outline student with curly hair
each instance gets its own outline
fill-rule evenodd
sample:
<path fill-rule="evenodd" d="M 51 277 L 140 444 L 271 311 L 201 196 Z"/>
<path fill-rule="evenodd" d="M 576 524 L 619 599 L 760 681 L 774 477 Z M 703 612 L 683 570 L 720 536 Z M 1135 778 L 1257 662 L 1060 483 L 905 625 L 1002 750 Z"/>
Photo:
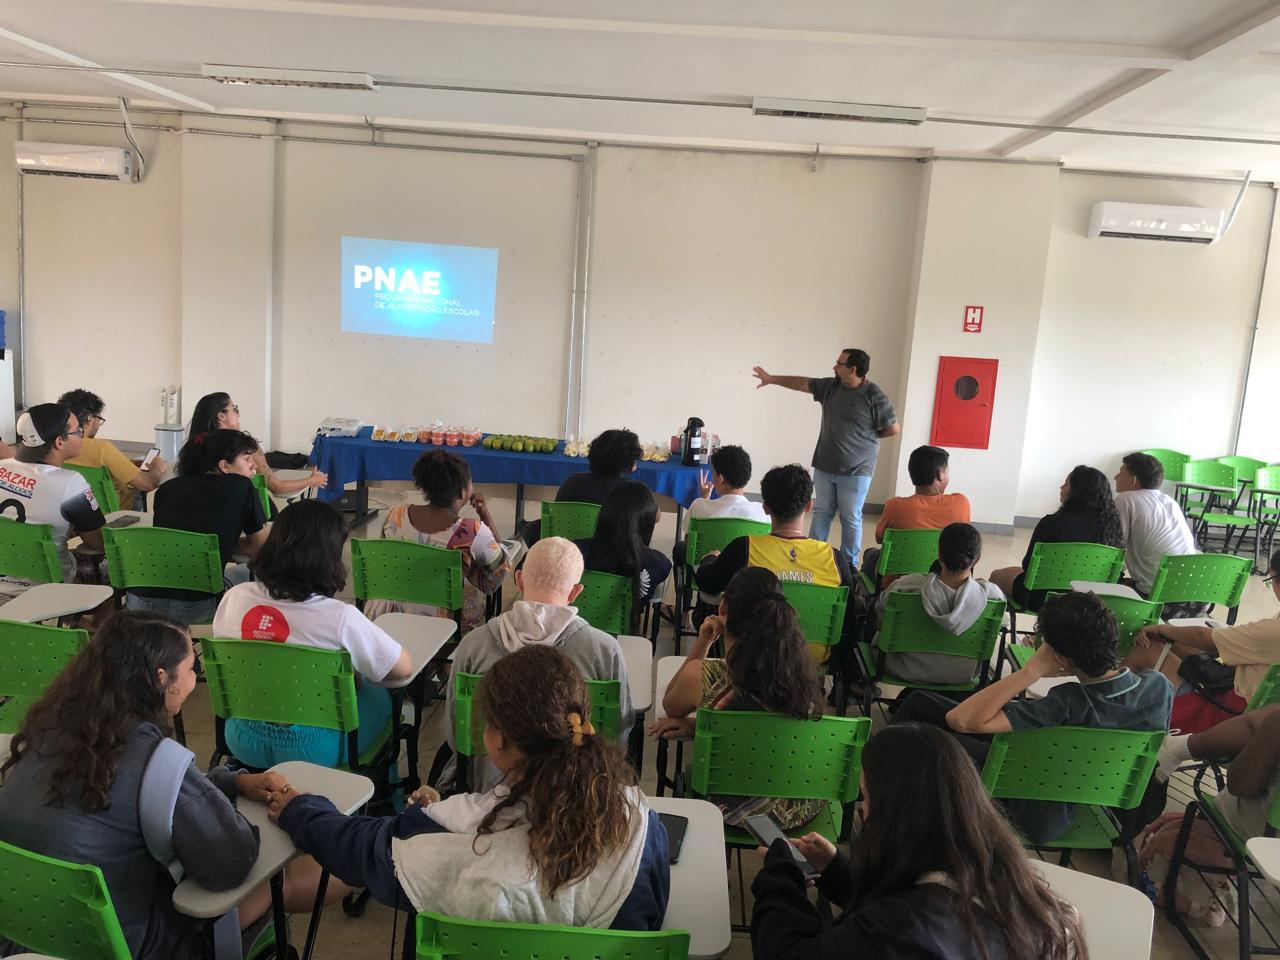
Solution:
<path fill-rule="evenodd" d="M 335 598 L 347 580 L 341 552 L 347 536 L 347 525 L 336 508 L 320 500 L 298 500 L 282 510 L 252 565 L 257 580 L 237 585 L 225 593 L 213 619 L 214 636 L 299 644 L 325 650 L 346 650 L 361 681 L 357 686 L 360 753 L 371 745 L 391 721 L 391 696 L 377 683 L 407 679 L 412 669 L 410 656 L 400 645 L 354 606 Z M 340 731 L 298 724 L 286 725 L 231 718 L 225 725 L 226 742 L 233 756 L 247 766 L 266 768 L 287 760 L 305 760 L 327 766 L 339 766 L 350 762 L 346 755 L 347 738 Z"/>
<path fill-rule="evenodd" d="M 754 905 L 751 931 L 754 960 L 842 960 L 865 957 L 886 960 L 944 957 L 954 960 L 1089 960 L 1078 911 L 1054 894 L 1033 867 L 1016 836 L 988 796 L 975 769 L 958 745 L 939 730 L 916 724 L 888 727 L 872 737 L 862 753 L 862 829 L 848 856 L 814 832 L 792 843 L 821 874 L 816 886 L 845 911 L 833 923 L 825 922 L 808 898 L 806 882 L 782 840 L 775 841 L 753 883 Z"/>
<path fill-rule="evenodd" d="M 914 690 L 903 700 L 892 722 L 922 721 L 951 731 L 979 765 L 985 761 L 993 734 L 1046 727 L 1069 726 L 1146 731 L 1168 731 L 1174 690 L 1165 675 L 1154 671 L 1133 671 L 1121 665 L 1117 654 L 1118 630 L 1113 613 L 1092 593 L 1069 592 L 1048 599 L 1040 610 L 1036 630 L 1042 644 L 1022 668 L 957 703 L 933 691 Z M 1004 801 L 1011 817 L 1032 843 L 1049 843 L 1066 832 L 1073 818 L 1072 804 L 1043 801 Z M 1073 677 L 1080 682 L 1056 684 L 1041 698 L 1016 699 L 1039 680 L 1051 677 Z"/>
<path fill-rule="evenodd" d="M 431 911 L 472 919 L 558 924 L 628 930 L 659 930 L 670 895 L 666 829 L 649 808 L 620 747 L 598 736 L 591 723 L 589 694 L 581 673 L 565 655 L 548 646 L 530 646 L 500 660 L 484 673 L 475 700 L 484 721 L 484 745 L 490 759 L 502 772 L 502 782 L 484 794 L 460 794 L 442 801 L 421 790 L 397 817 L 343 817 L 327 799 L 283 790 L 270 801 L 270 815 L 298 846 L 348 882 L 366 886 L 380 903 L 408 910 L 411 930 L 415 911 Z M 406 957 L 412 957 L 413 936 L 406 936 Z"/>
<path fill-rule="evenodd" d="M 643 449 L 636 434 L 627 428 L 605 430 L 591 441 L 588 456 L 589 471 L 572 474 L 563 481 L 556 494 L 555 502 L 577 502 L 603 504 L 616 487 L 630 476 L 643 456 Z M 541 520 L 534 520 L 525 524 L 520 534 L 530 547 L 540 539 Z"/>
<path fill-rule="evenodd" d="M 461 630 L 465 633 L 484 623 L 487 598 L 501 587 L 509 568 L 507 558 L 494 532 L 496 527 L 483 495 L 474 491 L 469 464 L 455 454 L 440 449 L 422 454 L 413 466 L 413 481 L 426 500 L 425 505 L 403 504 L 390 510 L 380 532 L 384 539 L 398 539 L 459 551 L 462 557 L 464 582 Z M 387 612 L 406 612 L 431 616 L 452 617 L 452 611 L 427 605 L 387 600 L 369 600 L 364 609 L 371 620 Z M 479 519 L 460 516 L 460 512 L 469 505 L 474 509 Z"/>
<path fill-rule="evenodd" d="M 1078 464 L 1060 486 L 1060 508 L 1039 521 L 1033 531 L 1021 566 L 996 569 L 988 577 L 1009 598 L 1028 610 L 1038 610 L 1048 594 L 1044 590 L 1029 591 L 1023 584 L 1034 546 L 1039 543 L 1089 542 L 1115 547 L 1124 547 L 1124 533 L 1112 494 L 1111 484 L 1102 472 L 1092 467 Z"/>
<path fill-rule="evenodd" d="M 105 404 L 101 397 L 86 389 L 78 388 L 65 392 L 56 401 L 70 409 L 85 431 L 80 454 L 68 462 L 78 466 L 106 468 L 110 474 L 121 506 L 127 508 L 132 505 L 135 492 L 150 492 L 159 487 L 170 466 L 158 455 L 144 471 L 109 440 L 98 437 L 99 430 L 107 422 L 104 413 Z"/>

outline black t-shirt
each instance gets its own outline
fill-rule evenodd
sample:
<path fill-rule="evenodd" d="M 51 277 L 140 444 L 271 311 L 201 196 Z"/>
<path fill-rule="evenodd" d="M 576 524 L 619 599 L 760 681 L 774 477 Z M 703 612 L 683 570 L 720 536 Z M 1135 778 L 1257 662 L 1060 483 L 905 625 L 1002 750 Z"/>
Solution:
<path fill-rule="evenodd" d="M 242 535 L 251 535 L 263 529 L 266 520 L 259 494 L 249 479 L 237 474 L 207 474 L 179 476 L 161 485 L 154 493 L 154 526 L 217 535 L 221 557 L 224 565 L 230 562 Z M 185 599 L 202 599 L 205 595 L 196 591 L 162 588 L 148 588 L 135 591 L 145 596 Z"/>
<path fill-rule="evenodd" d="M 1069 510 L 1064 507 L 1054 513 L 1043 516 L 1034 529 L 1022 562 L 1023 571 L 1029 566 L 1035 543 L 1103 543 L 1101 522 L 1095 514 Z M 1049 591 L 1040 590 L 1028 591 L 1024 585 L 1025 574 L 1020 574 L 1014 582 L 1014 599 L 1029 610 L 1038 610 L 1046 598 Z"/>
<path fill-rule="evenodd" d="M 607 477 L 588 472 L 572 474 L 564 480 L 556 494 L 555 502 L 581 502 L 603 504 L 609 495 L 626 478 L 620 477 Z"/>

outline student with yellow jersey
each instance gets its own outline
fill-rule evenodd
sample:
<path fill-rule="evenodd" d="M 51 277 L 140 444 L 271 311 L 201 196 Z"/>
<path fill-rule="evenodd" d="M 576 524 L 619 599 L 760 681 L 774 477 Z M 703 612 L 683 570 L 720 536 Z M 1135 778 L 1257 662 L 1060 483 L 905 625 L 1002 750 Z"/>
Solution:
<path fill-rule="evenodd" d="M 853 572 L 843 554 L 824 541 L 808 538 L 804 522 L 812 506 L 813 483 L 807 470 L 798 464 L 773 467 L 761 480 L 762 499 L 772 527 L 770 533 L 740 537 L 728 544 L 722 552 L 712 552 L 703 557 L 694 575 L 703 604 L 716 603 L 733 575 L 747 566 L 769 569 L 782 583 L 795 582 L 831 586 L 853 586 Z M 820 663 L 827 659 L 831 648 L 820 644 L 809 644 L 810 652 Z"/>

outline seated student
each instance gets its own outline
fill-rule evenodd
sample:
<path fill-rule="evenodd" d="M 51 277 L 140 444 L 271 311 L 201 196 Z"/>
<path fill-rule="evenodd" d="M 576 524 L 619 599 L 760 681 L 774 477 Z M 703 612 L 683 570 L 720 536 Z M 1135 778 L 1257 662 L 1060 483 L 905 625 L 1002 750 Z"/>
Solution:
<path fill-rule="evenodd" d="M 201 396 L 193 412 L 188 433 L 188 440 L 219 430 L 241 431 L 240 409 L 224 391 Z M 255 446 L 253 460 L 257 474 L 264 477 L 269 493 L 281 497 L 290 497 L 308 489 L 324 487 L 328 482 L 328 476 L 313 466 L 309 476 L 296 479 L 286 480 L 279 478 L 267 463 L 266 457 L 260 446 Z"/>
<path fill-rule="evenodd" d="M 563 481 L 556 494 L 555 502 L 578 502 L 603 504 L 615 487 L 632 474 L 643 455 L 643 450 L 635 433 L 624 428 L 606 430 L 590 442 L 588 457 L 589 471 L 572 474 Z M 540 538 L 540 520 L 534 520 L 525 524 L 521 534 L 526 543 L 531 546 Z"/>
<path fill-rule="evenodd" d="M 1166 556 L 1183 556 L 1197 553 L 1192 532 L 1182 511 L 1176 501 L 1161 491 L 1164 474 L 1160 460 L 1144 453 L 1131 453 L 1122 458 L 1122 465 L 1114 478 L 1116 493 L 1114 500 L 1123 534 L 1127 568 L 1137 590 L 1145 596 L 1149 595 L 1162 558 Z M 1202 615 L 1202 610 L 1175 610 L 1168 604 L 1163 614 L 1166 619 Z"/>
<path fill-rule="evenodd" d="M 729 445 L 718 448 L 711 454 L 709 478 L 700 478 L 700 497 L 690 505 L 687 516 L 691 519 L 709 519 L 734 518 L 768 522 L 768 517 L 761 503 L 750 500 L 744 495 L 744 490 L 751 477 L 752 465 L 748 453 L 741 446 Z"/>
<path fill-rule="evenodd" d="M 376 740 L 391 718 L 391 696 L 378 683 L 408 679 L 413 670 L 409 653 L 354 606 L 335 598 L 347 581 L 341 553 L 347 536 L 347 524 L 335 507 L 319 500 L 298 500 L 282 510 L 252 564 L 256 580 L 234 586 L 224 594 L 213 620 L 214 636 L 291 643 L 328 650 L 346 650 L 362 681 L 356 685 L 360 723 L 358 738 L 361 753 Z M 288 760 L 306 760 L 330 767 L 346 763 L 346 736 L 336 730 L 298 724 L 286 725 L 230 718 L 225 725 L 226 742 L 233 756 L 246 766 L 266 768 Z"/>
<path fill-rule="evenodd" d="M 343 817 L 326 798 L 285 791 L 272 798 L 269 815 L 298 845 L 346 881 L 367 887 L 380 903 L 408 911 L 404 957 L 412 958 L 414 912 L 431 911 L 469 919 L 567 925 L 624 930 L 658 930 L 665 916 L 670 886 L 666 830 L 648 805 L 620 748 L 596 735 L 590 721 L 590 700 L 581 674 L 566 655 L 546 646 L 529 646 L 493 664 L 478 685 L 475 701 L 484 718 L 484 740 L 488 756 L 501 773 L 501 783 L 483 794 L 463 794 L 423 805 L 421 790 L 397 817 Z"/>
<path fill-rule="evenodd" d="M 871 738 L 862 754 L 862 828 L 848 856 L 815 832 L 791 842 L 821 874 L 816 886 L 844 911 L 833 924 L 810 903 L 805 880 L 782 839 L 773 843 L 752 885 L 754 904 L 751 932 L 754 960 L 813 960 L 946 958 L 950 960 L 1088 960 L 1080 916 L 1073 906 L 1056 896 L 1032 867 L 1018 839 L 986 793 L 976 770 L 956 743 L 935 728 L 912 724 L 885 728 Z"/>
<path fill-rule="evenodd" d="M 807 470 L 796 463 L 772 468 L 762 477 L 761 490 L 765 512 L 769 515 L 772 527 L 770 534 L 740 537 L 728 544 L 722 552 L 713 551 L 702 558 L 694 574 L 702 604 L 715 604 L 734 574 L 746 566 L 762 567 L 773 572 L 779 580 L 828 586 L 853 585 L 853 572 L 840 550 L 823 541 L 808 538 L 805 519 L 812 506 L 813 483 Z M 813 643 L 809 651 L 821 663 L 830 655 L 830 647 Z M 855 605 L 848 604 L 851 616 Z"/>
<path fill-rule="evenodd" d="M 1117 662 L 1118 629 L 1113 613 L 1093 594 L 1070 592 L 1047 599 L 1039 612 L 1036 630 L 1043 643 L 1023 668 L 976 692 L 958 704 L 936 692 L 915 690 L 904 699 L 892 722 L 924 721 L 952 731 L 979 765 L 985 761 L 991 734 L 1056 726 L 1071 726 L 1148 731 L 1168 730 L 1173 690 L 1165 676 L 1153 671 L 1134 672 Z M 1048 843 L 1062 835 L 1072 823 L 1072 804 L 1041 801 L 1004 801 L 1011 817 L 1031 842 Z M 1014 700 L 1042 678 L 1074 676 L 1079 682 L 1054 685 L 1043 698 Z"/>
<path fill-rule="evenodd" d="M 102 529 L 105 519 L 83 476 L 61 465 L 80 454 L 83 430 L 74 414 L 62 404 L 36 404 L 20 415 L 16 423 L 18 444 L 14 459 L 0 460 L 0 490 L 3 494 L 0 515 L 16 521 L 50 526 L 64 581 L 69 583 L 79 579 L 76 559 L 67 547 L 67 540 L 78 535 L 86 547 L 98 552 L 103 550 Z M 0 581 L 0 593 L 10 598 L 28 589 L 32 582 L 4 576 Z"/>
<path fill-rule="evenodd" d="M 1006 597 L 1029 610 L 1038 610 L 1047 595 L 1043 590 L 1029 591 L 1022 585 L 1035 543 L 1086 542 L 1118 547 L 1123 546 L 1123 533 L 1109 483 L 1100 470 L 1079 464 L 1071 472 L 1060 487 L 1060 508 L 1054 513 L 1042 517 L 1033 531 L 1021 566 L 997 569 L 991 573 L 990 580 L 1001 588 Z"/>
<path fill-rule="evenodd" d="M 693 736 L 696 709 L 765 711 L 807 720 L 822 716 L 822 692 L 812 658 L 808 654 L 795 612 L 782 595 L 777 577 L 766 569 L 749 567 L 737 572 L 725 589 L 718 613 L 704 619 L 689 655 L 671 681 L 662 699 L 667 717 L 651 725 L 648 732 L 656 739 L 686 738 Z M 728 824 L 736 826 L 748 815 L 772 812 L 786 829 L 795 829 L 811 821 L 825 809 L 825 801 L 748 797 L 714 797 Z M 711 646 L 723 637 L 725 659 L 706 659 Z"/>
<path fill-rule="evenodd" d="M 153 518 L 154 526 L 217 535 L 224 572 L 224 583 L 229 586 L 249 579 L 248 566 L 232 561 L 237 552 L 253 558 L 267 538 L 266 520 L 261 501 L 250 479 L 254 473 L 253 451 L 259 447 L 253 437 L 236 430 L 217 430 L 188 441 L 179 452 L 178 476 L 159 487 L 153 498 Z M 189 589 L 151 587 L 130 589 L 125 602 L 131 608 L 164 612 L 187 624 L 207 623 L 217 608 L 217 597 Z"/>
<path fill-rule="evenodd" d="M 628 674 L 621 648 L 615 638 L 590 626 L 571 604 L 581 591 L 580 578 L 584 568 L 581 554 L 571 541 L 556 537 L 540 540 L 529 552 L 514 578 L 522 595 L 509 610 L 467 634 L 454 651 L 452 673 L 486 674 L 494 665 L 512 653 L 530 646 L 552 646 L 567 656 L 588 680 L 618 680 L 620 684 L 620 738 L 625 743 L 633 723 Z M 499 780 L 499 772 L 491 762 L 471 765 L 471 785 L 484 791 Z M 454 682 L 447 683 L 445 735 L 450 748 L 456 748 L 453 733 L 456 688 Z M 446 769 L 441 782 L 452 782 L 453 770 Z"/>
<path fill-rule="evenodd" d="M 462 631 L 470 631 L 484 622 L 487 597 L 500 587 L 509 569 L 506 555 L 494 533 L 495 526 L 483 495 L 473 491 L 470 468 L 463 459 L 447 451 L 437 450 L 423 453 L 413 466 L 413 480 L 428 502 L 424 505 L 404 504 L 390 510 L 382 526 L 382 538 L 398 539 L 461 551 L 464 578 L 462 619 Z M 431 606 L 388 600 L 369 600 L 364 608 L 367 616 L 374 621 L 385 612 L 401 612 L 450 617 L 451 611 Z M 459 511 L 469 504 L 477 511 L 479 519 L 459 517 Z"/>
<path fill-rule="evenodd" d="M 573 541 L 583 555 L 584 569 L 630 577 L 634 582 L 632 631 L 638 623 L 643 604 L 650 602 L 667 580 L 672 564 L 666 556 L 649 546 L 659 513 L 657 502 L 648 487 L 639 481 L 625 480 L 615 487 L 602 505 L 594 537 Z"/>
<path fill-rule="evenodd" d="M 157 613 L 124 611 L 107 618 L 90 644 L 72 660 L 28 711 L 0 772 L 0 839 L 37 854 L 100 867 L 131 956 L 145 960 L 199 957 L 200 921 L 182 915 L 171 905 L 175 883 L 165 865 L 152 857 L 144 840 L 139 805 L 143 775 L 158 745 L 172 732 L 172 719 L 196 686 L 195 657 L 189 635 L 180 623 Z M 233 806 L 236 795 L 261 800 L 288 785 L 280 775 L 239 773 L 220 766 L 203 775 L 192 761 L 183 774 L 172 814 L 172 845 L 186 876 L 213 890 L 226 890 L 243 883 L 258 855 L 258 832 Z M 285 905 L 290 912 L 310 912 L 320 871 L 311 857 L 292 860 L 285 873 Z M 239 923 L 251 933 L 271 903 L 267 883 L 239 904 Z M 326 899 L 333 902 L 349 889 L 332 878 Z M 0 955 L 17 948 L 0 937 Z"/>
<path fill-rule="evenodd" d="M 939 572 L 906 575 L 896 578 L 888 590 L 881 594 L 877 606 L 877 621 L 881 618 L 891 593 L 919 593 L 924 611 L 950 633 L 957 636 L 969 629 L 985 611 L 988 600 L 1003 600 L 1004 596 L 995 585 L 974 575 L 974 569 L 981 555 L 982 540 L 978 531 L 970 524 L 957 522 L 944 527 L 939 538 Z M 981 665 L 972 660 L 947 654 L 927 653 L 891 653 L 886 658 L 886 669 L 894 676 L 919 683 L 967 683 L 975 677 Z"/>
<path fill-rule="evenodd" d="M 84 428 L 85 433 L 80 454 L 68 462 L 84 467 L 106 467 L 111 474 L 122 509 L 131 509 L 135 493 L 152 491 L 159 486 L 170 466 L 158 455 L 144 471 L 120 451 L 111 441 L 97 438 L 97 433 L 106 422 L 103 412 L 105 406 L 102 399 L 88 390 L 74 389 L 63 394 L 57 401 L 70 409 Z"/>
<path fill-rule="evenodd" d="M 949 453 L 944 449 L 933 446 L 921 446 L 911 452 L 908 462 L 908 472 L 916 491 L 912 496 L 891 498 L 886 503 L 875 530 L 876 541 L 880 544 L 884 543 L 886 529 L 941 529 L 951 523 L 968 523 L 970 519 L 970 503 L 964 494 L 946 492 L 949 481 Z M 864 553 L 863 570 L 874 571 L 880 555 L 879 548 L 870 548 Z M 881 586 L 887 586 L 894 579 L 889 576 Z"/>

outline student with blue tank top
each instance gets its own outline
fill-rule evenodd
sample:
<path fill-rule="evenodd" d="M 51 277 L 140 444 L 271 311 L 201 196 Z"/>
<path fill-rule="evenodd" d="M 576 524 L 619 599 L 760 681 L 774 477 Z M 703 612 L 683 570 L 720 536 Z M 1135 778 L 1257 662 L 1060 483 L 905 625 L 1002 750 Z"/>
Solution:
<path fill-rule="evenodd" d="M 358 740 L 361 753 L 374 743 L 390 721 L 391 697 L 378 683 L 407 679 L 413 670 L 408 652 L 357 608 L 334 597 L 347 580 L 341 556 L 348 528 L 336 508 L 320 500 L 299 500 L 282 510 L 252 565 L 257 580 L 235 586 L 225 593 L 213 620 L 214 636 L 297 644 L 332 651 L 347 651 L 357 674 Z M 234 719 L 226 722 L 225 737 L 233 757 L 247 766 L 265 768 L 290 760 L 303 760 L 331 767 L 346 764 L 346 736 L 339 731 L 298 724 L 289 725 Z"/>

